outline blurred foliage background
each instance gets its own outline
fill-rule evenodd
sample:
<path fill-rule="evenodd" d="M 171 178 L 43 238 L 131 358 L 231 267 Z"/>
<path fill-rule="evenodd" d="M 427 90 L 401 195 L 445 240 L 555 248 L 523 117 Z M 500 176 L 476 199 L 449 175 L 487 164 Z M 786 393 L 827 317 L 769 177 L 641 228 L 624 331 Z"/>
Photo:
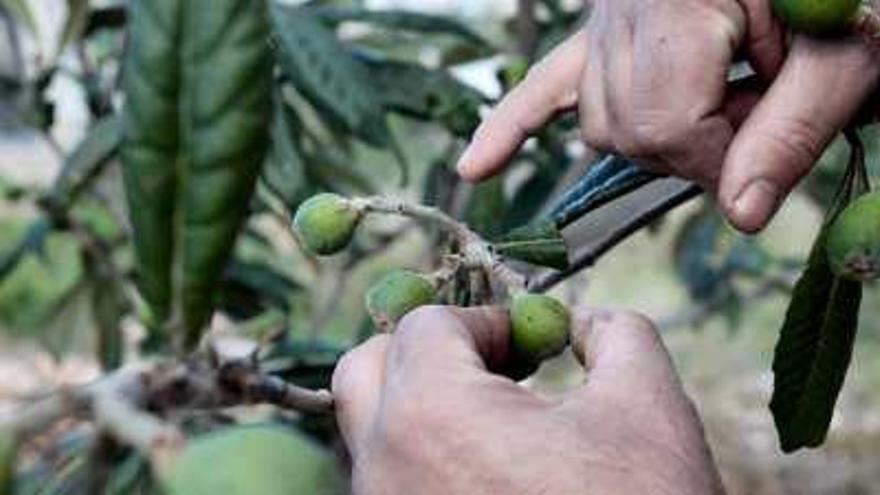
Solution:
<path fill-rule="evenodd" d="M 505 176 L 474 187 L 459 182 L 451 166 L 484 109 L 525 75 L 528 65 L 560 40 L 583 16 L 580 1 L 540 0 L 340 1 L 273 2 L 273 44 L 277 64 L 271 146 L 245 228 L 219 285 L 213 329 L 235 328 L 258 334 L 282 330 L 284 336 L 265 358 L 268 366 L 283 377 L 307 386 L 325 386 L 337 356 L 373 332 L 361 302 L 366 287 L 388 269 L 401 266 L 426 270 L 437 263 L 436 233 L 397 221 L 371 222 L 350 251 L 320 264 L 302 252 L 287 231 L 288 214 L 309 194 L 327 189 L 347 194 L 383 194 L 433 204 L 464 219 L 490 240 L 538 216 L 596 157 L 578 142 L 573 118 L 565 118 L 531 140 Z M 2 0 L 0 8 L 0 276 L 0 401 L 7 403 L 63 384 L 82 383 L 139 356 L 143 330 L 133 282 L 133 259 L 117 158 L 120 60 L 125 49 L 126 1 Z M 655 318 L 705 421 L 709 439 L 731 494 L 880 494 L 880 363 L 871 358 L 880 348 L 880 294 L 868 288 L 856 353 L 827 444 L 820 450 L 782 456 L 767 405 L 772 385 L 770 362 L 792 282 L 808 252 L 845 162 L 845 145 L 837 142 L 764 234 L 750 239 L 732 232 L 702 198 L 674 211 L 603 257 L 595 267 L 568 279 L 553 292 L 572 304 L 632 308 Z M 35 440 L 22 465 L 23 493 L 78 493 L 84 478 L 74 461 L 91 447 L 78 427 L 68 425 Z M 526 385 L 550 394 L 578 385 L 584 375 L 567 354 L 546 364 Z M 329 450 L 340 451 L 332 424 L 318 418 L 284 418 Z M 139 484 L 137 463 L 130 460 L 111 493 L 152 493 Z M 871 172 L 878 170 L 880 140 L 874 127 L 863 130 Z M 350 99 L 337 99 L 321 85 L 329 77 Z M 292 33 L 304 33 L 316 55 L 311 57 Z M 106 260 L 124 276 L 107 278 Z M 39 446 L 57 445 L 49 457 Z"/>

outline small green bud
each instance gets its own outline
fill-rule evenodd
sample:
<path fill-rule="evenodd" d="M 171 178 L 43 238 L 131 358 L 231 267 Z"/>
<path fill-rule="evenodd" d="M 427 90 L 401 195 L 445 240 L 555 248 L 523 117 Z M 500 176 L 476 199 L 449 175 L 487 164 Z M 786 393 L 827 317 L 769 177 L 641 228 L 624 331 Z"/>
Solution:
<path fill-rule="evenodd" d="M 391 331 L 396 323 L 407 313 L 420 306 L 432 303 L 436 297 L 436 290 L 432 283 L 424 277 L 414 272 L 406 270 L 397 270 L 387 274 L 371 287 L 367 292 L 365 298 L 365 303 L 367 310 L 379 328 L 385 331 Z"/>
<path fill-rule="evenodd" d="M 514 353 L 524 358 L 528 361 L 536 363 L 560 353 L 568 343 L 571 318 L 568 309 L 556 299 L 545 295 L 537 294 L 519 294 L 514 297 L 510 307 L 511 329 L 511 336 Z"/>
<path fill-rule="evenodd" d="M 776 15 L 793 30 L 802 32 L 807 34 L 820 36 L 845 32 L 852 24 L 862 0 L 772 0 L 773 9 Z"/>
<path fill-rule="evenodd" d="M 307 249 L 319 255 L 331 255 L 339 252 L 349 245 L 362 216 L 361 212 L 352 206 L 350 201 L 336 194 L 328 193 L 321 193 L 308 199 L 301 204 L 297 211 L 293 221 L 293 228 L 300 240 Z"/>
<path fill-rule="evenodd" d="M 865 282 L 880 277 L 880 193 L 870 193 L 856 199 L 841 212 L 829 229 L 826 240 L 826 247 L 829 262 L 834 273 L 846 279 Z"/>

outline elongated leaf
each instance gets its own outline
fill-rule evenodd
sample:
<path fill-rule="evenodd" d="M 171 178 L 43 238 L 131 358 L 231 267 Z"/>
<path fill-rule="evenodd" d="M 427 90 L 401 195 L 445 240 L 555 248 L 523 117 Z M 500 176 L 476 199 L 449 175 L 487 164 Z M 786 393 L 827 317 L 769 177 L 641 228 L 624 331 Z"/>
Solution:
<path fill-rule="evenodd" d="M 244 216 L 267 148 L 270 107 L 271 62 L 267 44 L 269 33 L 265 3 L 246 0 L 142 0 L 135 3 L 131 16 L 131 37 L 125 77 L 126 103 L 124 160 L 125 182 L 133 223 L 141 289 L 159 321 L 167 321 L 172 308 L 185 331 L 185 346 L 192 347 L 198 340 L 200 332 L 210 315 L 215 284 L 229 255 Z"/>
<path fill-rule="evenodd" d="M 796 285 L 774 354 L 774 390 L 770 405 L 783 451 L 790 452 L 805 447 L 815 447 L 823 444 L 831 422 L 835 404 L 849 367 L 856 335 L 862 292 L 862 284 L 836 277 L 831 270 L 826 244 L 829 228 L 843 209 L 856 197 L 869 189 L 862 147 L 857 135 L 848 134 L 852 148 L 850 162 L 834 202 L 812 249 L 806 269 Z"/>
<path fill-rule="evenodd" d="M 88 19 L 89 7 L 89 0 L 67 0 L 68 12 L 68 16 L 65 22 L 57 50 L 56 54 L 61 54 L 64 49 L 71 43 L 79 39 L 84 33 Z"/>
<path fill-rule="evenodd" d="M 530 224 L 510 232 L 499 242 L 493 244 L 494 248 L 502 255 L 537 265 L 563 270 L 569 267 L 567 248 L 562 235 L 553 222 L 547 221 L 542 221 L 534 224 Z"/>
<path fill-rule="evenodd" d="M 42 255 L 47 235 L 51 232 L 51 224 L 46 218 L 42 218 L 32 223 L 16 244 L 9 248 L 6 252 L 0 253 L 0 283 L 12 272 L 25 255 L 31 253 Z"/>
<path fill-rule="evenodd" d="M 480 121 L 479 109 L 488 101 L 481 93 L 457 80 L 446 71 L 428 69 L 420 65 L 360 55 L 359 59 L 367 66 L 371 78 L 386 109 L 417 118 L 441 123 L 456 135 L 464 137 L 473 133 Z"/>
<path fill-rule="evenodd" d="M 609 155 L 591 167 L 585 175 L 567 191 L 563 194 L 554 207 L 550 215 L 560 228 L 568 225 L 587 213 L 654 180 L 662 176 L 643 169 L 637 165 L 621 157 Z"/>
<path fill-rule="evenodd" d="M 711 209 L 705 208 L 693 215 L 686 221 L 679 232 L 675 242 L 674 252 L 675 270 L 686 286 L 692 298 L 702 301 L 714 300 L 719 290 L 724 288 L 728 280 L 723 257 L 718 251 L 725 227 L 723 219 Z"/>
<path fill-rule="evenodd" d="M 861 284 L 836 278 L 831 271 L 824 246 L 824 231 L 813 248 L 806 270 L 796 285 L 775 352 L 773 367 L 775 379 L 773 396 L 770 403 L 783 451 L 790 452 L 805 447 L 815 447 L 823 444 L 832 418 L 835 403 L 843 383 L 851 358 L 858 322 L 858 315 L 862 292 Z"/>
<path fill-rule="evenodd" d="M 226 268 L 222 282 L 219 305 L 227 312 L 237 318 L 249 318 L 262 313 L 271 308 L 275 308 L 286 311 L 290 309 L 291 298 L 294 292 L 300 288 L 295 282 L 275 268 L 268 264 L 235 260 Z"/>
<path fill-rule="evenodd" d="M 92 319 L 96 330 L 97 354 L 98 361 L 105 371 L 116 369 L 122 364 L 124 347 L 122 325 L 122 319 L 127 309 L 124 294 L 125 289 L 110 271 L 110 267 L 88 254 L 85 258 L 85 268 L 88 273 Z"/>
<path fill-rule="evenodd" d="M 61 206 L 68 205 L 74 201 L 91 180 L 101 173 L 105 166 L 117 151 L 122 141 L 122 119 L 117 115 L 111 115 L 100 120 L 92 127 L 87 135 L 83 140 L 65 160 L 63 167 L 53 186 L 50 196 L 52 201 Z"/>
<path fill-rule="evenodd" d="M 33 35 L 37 36 L 39 35 L 37 23 L 29 4 L 28 0 L 0 0 L 0 6 L 4 7 L 28 29 Z"/>
<path fill-rule="evenodd" d="M 372 10 L 356 7 L 347 7 L 332 5 L 308 7 L 310 11 L 322 21 L 331 24 L 349 21 L 355 21 L 368 23 L 396 30 L 402 30 L 420 33 L 449 34 L 455 35 L 476 45 L 488 46 L 487 41 L 471 29 L 459 22 L 449 17 L 402 10 Z"/>
<path fill-rule="evenodd" d="M 476 185 L 471 193 L 464 215 L 465 222 L 474 230 L 485 238 L 496 238 L 504 232 L 503 220 L 508 208 L 505 196 L 503 177 L 496 177 Z"/>
<path fill-rule="evenodd" d="M 0 431 L 0 493 L 11 495 L 15 493 L 15 482 L 16 464 L 18 453 L 18 441 L 10 431 Z"/>
<path fill-rule="evenodd" d="M 390 136 L 381 102 L 378 98 L 366 68 L 350 54 L 349 50 L 337 39 L 333 31 L 329 30 L 307 9 L 272 1 L 270 10 L 275 39 L 278 43 L 279 59 L 282 71 L 309 100 L 352 132 L 369 143 L 379 146 L 387 146 Z"/>
<path fill-rule="evenodd" d="M 299 125 L 293 112 L 280 104 L 275 105 L 271 132 L 272 144 L 266 165 L 263 170 L 262 180 L 269 190 L 280 198 L 289 209 L 293 209 L 310 194 L 308 184 L 305 157 L 296 136 L 300 131 Z"/>

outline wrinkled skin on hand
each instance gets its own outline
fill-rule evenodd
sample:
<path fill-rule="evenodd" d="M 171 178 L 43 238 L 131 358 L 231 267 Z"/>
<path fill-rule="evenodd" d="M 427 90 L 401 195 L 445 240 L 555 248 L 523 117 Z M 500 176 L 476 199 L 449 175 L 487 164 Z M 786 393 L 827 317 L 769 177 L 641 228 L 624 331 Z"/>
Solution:
<path fill-rule="evenodd" d="M 579 108 L 583 140 L 598 150 L 621 153 L 656 170 L 695 180 L 715 196 L 730 222 L 747 233 L 763 229 L 793 187 L 813 166 L 830 140 L 853 119 L 876 86 L 880 67 L 880 57 L 865 42 L 853 39 L 817 39 L 796 35 L 787 44 L 783 27 L 773 15 L 770 0 L 594 0 L 590 17 L 583 27 L 536 65 L 522 83 L 503 99 L 478 130 L 458 165 L 461 176 L 475 181 L 499 172 L 527 136 L 564 110 Z M 728 85 L 727 72 L 738 52 L 744 54 L 759 76 L 747 84 Z"/>
<path fill-rule="evenodd" d="M 406 315 L 393 335 L 379 335 L 344 356 L 332 378 L 338 423 L 353 460 L 353 492 L 358 495 L 543 494 L 714 494 L 723 492 L 697 416 L 674 371 L 668 355 L 652 323 L 631 313 L 576 312 L 573 323 L 573 347 L 589 372 L 585 385 L 558 399 L 545 398 L 491 371 L 503 367 L 511 352 L 507 311 L 497 308 L 452 308 L 427 306 Z"/>

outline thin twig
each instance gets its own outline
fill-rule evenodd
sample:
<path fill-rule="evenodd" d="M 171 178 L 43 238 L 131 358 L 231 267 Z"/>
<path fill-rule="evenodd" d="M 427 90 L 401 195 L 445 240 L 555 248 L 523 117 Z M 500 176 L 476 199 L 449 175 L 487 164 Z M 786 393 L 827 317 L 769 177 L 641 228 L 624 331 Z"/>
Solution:
<path fill-rule="evenodd" d="M 471 263 L 478 264 L 490 273 L 511 290 L 524 290 L 526 281 L 525 277 L 504 264 L 502 258 L 495 253 L 489 243 L 463 223 L 456 220 L 437 208 L 381 197 L 367 197 L 351 199 L 352 206 L 365 212 L 376 212 L 400 215 L 428 221 L 446 231 L 455 237 L 461 249 L 461 255 L 466 259 L 466 264 Z"/>

